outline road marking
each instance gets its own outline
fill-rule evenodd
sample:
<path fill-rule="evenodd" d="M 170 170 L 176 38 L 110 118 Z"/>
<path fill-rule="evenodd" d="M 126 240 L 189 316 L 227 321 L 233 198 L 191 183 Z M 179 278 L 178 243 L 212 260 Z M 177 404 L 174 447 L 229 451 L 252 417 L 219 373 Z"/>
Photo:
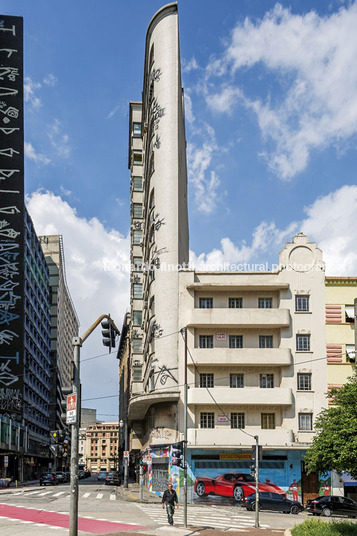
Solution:
<path fill-rule="evenodd" d="M 64 491 L 60 492 L 59 492 L 53 495 L 53 497 L 57 497 L 65 493 Z"/>
<path fill-rule="evenodd" d="M 110 500 L 116 500 L 116 495 L 115 494 L 111 494 L 110 496 Z"/>
<path fill-rule="evenodd" d="M 44 492 L 39 494 L 39 496 L 44 496 L 49 494 L 52 492 L 47 491 L 49 492 Z"/>
<path fill-rule="evenodd" d="M 99 494 L 95 497 L 98 499 L 100 499 L 104 496 L 103 495 L 102 493 L 97 493 Z"/>
<path fill-rule="evenodd" d="M 86 498 L 90 496 L 90 494 L 92 493 L 89 492 L 85 493 L 82 497 L 82 498 Z"/>

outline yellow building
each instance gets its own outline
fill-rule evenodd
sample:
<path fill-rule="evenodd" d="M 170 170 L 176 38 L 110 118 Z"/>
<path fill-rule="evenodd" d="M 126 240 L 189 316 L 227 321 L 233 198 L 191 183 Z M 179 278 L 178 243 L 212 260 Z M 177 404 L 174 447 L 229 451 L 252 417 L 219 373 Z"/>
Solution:
<path fill-rule="evenodd" d="M 352 374 L 355 363 L 355 341 L 354 318 L 354 299 L 357 298 L 357 277 L 327 277 L 325 282 L 326 286 L 326 351 L 328 367 L 328 389 L 335 387 L 341 387 Z"/>

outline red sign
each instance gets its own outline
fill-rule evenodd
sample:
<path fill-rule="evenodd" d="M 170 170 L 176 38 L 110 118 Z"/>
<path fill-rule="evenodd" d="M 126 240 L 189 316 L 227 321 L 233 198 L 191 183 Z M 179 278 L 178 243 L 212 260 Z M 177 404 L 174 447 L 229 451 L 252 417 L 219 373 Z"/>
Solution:
<path fill-rule="evenodd" d="M 76 410 L 76 404 L 77 396 L 76 394 L 72 394 L 67 396 L 67 411 L 71 411 Z"/>

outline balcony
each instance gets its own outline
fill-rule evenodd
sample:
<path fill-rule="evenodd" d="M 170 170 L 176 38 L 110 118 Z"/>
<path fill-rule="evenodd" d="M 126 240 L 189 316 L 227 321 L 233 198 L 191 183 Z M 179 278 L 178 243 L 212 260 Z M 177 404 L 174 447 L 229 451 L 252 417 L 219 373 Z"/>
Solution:
<path fill-rule="evenodd" d="M 217 404 L 221 405 L 249 405 L 253 406 L 257 405 L 276 406 L 290 406 L 294 402 L 291 388 L 265 388 L 251 387 L 239 388 L 217 387 L 209 389 Z M 213 400 L 206 388 L 190 388 L 188 391 L 188 405 L 211 405 Z"/>
<path fill-rule="evenodd" d="M 280 447 L 290 444 L 294 441 L 294 435 L 292 430 L 279 428 L 270 430 L 266 430 L 258 428 L 247 428 L 245 431 L 253 437 L 250 437 L 240 429 L 232 429 L 227 427 L 211 429 L 188 428 L 188 447 L 211 447 L 216 445 L 220 447 L 236 447 L 241 445 L 250 446 L 254 443 L 254 436 L 258 435 L 260 445 L 264 445 Z"/>
<path fill-rule="evenodd" d="M 293 362 L 291 350 L 286 348 L 274 348 L 270 349 L 252 348 L 233 349 L 229 348 L 218 348 L 206 349 L 196 348 L 190 351 L 196 365 L 203 365 L 218 366 L 227 365 L 231 366 L 238 365 L 261 366 L 290 366 Z M 188 366 L 193 366 L 192 362 L 188 361 Z"/>
<path fill-rule="evenodd" d="M 168 391 L 164 392 L 160 391 L 156 393 L 154 392 L 136 396 L 132 398 L 129 403 L 128 416 L 129 421 L 143 419 L 151 405 L 161 403 L 170 403 L 177 402 L 180 397 L 180 393 L 176 391 Z"/>
<path fill-rule="evenodd" d="M 270 309 L 248 308 L 236 309 L 222 308 L 204 309 L 197 308 L 187 311 L 187 317 L 186 325 L 189 327 L 212 328 L 235 328 L 239 327 L 246 328 L 278 328 L 289 327 L 290 323 L 290 314 L 288 309 L 280 309 L 276 308 Z"/>

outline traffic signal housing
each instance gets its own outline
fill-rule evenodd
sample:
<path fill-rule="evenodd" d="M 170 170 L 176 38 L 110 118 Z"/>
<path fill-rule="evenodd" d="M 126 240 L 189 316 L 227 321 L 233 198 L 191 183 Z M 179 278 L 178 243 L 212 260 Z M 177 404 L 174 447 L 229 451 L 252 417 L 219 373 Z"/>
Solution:
<path fill-rule="evenodd" d="M 113 347 L 115 349 L 116 330 L 112 325 L 110 321 L 108 320 L 104 320 L 101 322 L 102 330 L 102 341 L 104 346 L 109 348 L 109 353 Z"/>
<path fill-rule="evenodd" d="M 182 441 L 172 445 L 171 458 L 171 465 L 183 468 L 184 466 L 183 444 L 183 442 Z"/>

